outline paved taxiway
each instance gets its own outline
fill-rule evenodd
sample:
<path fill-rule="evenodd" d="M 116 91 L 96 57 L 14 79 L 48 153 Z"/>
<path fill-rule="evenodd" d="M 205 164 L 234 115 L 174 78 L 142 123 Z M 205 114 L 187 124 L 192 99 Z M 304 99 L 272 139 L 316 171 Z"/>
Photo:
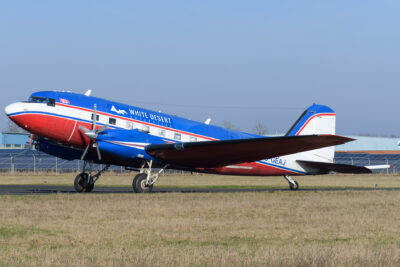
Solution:
<path fill-rule="evenodd" d="M 46 185 L 0 185 L 0 195 L 21 195 L 44 194 L 55 194 L 59 193 L 72 194 L 76 193 L 72 186 Z M 206 189 L 184 188 L 154 188 L 153 193 L 171 193 L 175 192 L 184 193 L 207 193 L 230 192 L 264 192 L 287 191 L 291 191 L 288 189 L 273 189 L 269 188 L 261 189 L 263 188 L 251 189 Z M 298 191 L 374 191 L 378 190 L 389 191 L 400 191 L 400 188 L 331 188 L 311 189 L 305 188 Z M 94 188 L 92 193 L 99 194 L 116 194 L 133 193 L 132 188 L 130 187 L 113 187 L 99 186 Z"/>

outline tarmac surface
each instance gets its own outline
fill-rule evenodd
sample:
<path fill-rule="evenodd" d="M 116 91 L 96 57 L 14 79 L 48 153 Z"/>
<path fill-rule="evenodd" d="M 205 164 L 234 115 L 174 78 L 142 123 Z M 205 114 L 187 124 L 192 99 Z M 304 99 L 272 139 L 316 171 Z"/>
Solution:
<path fill-rule="evenodd" d="M 66 194 L 77 194 L 73 186 L 47 185 L 0 185 L 0 195 L 32 195 L 55 194 L 61 193 Z M 273 189 L 269 188 L 243 189 L 208 189 L 186 188 L 157 188 L 155 187 L 152 193 L 218 193 L 241 192 L 266 192 L 289 191 L 291 189 Z M 128 194 L 133 193 L 132 187 L 121 187 L 95 186 L 93 191 L 88 194 Z M 378 190 L 383 191 L 400 191 L 400 188 L 323 188 L 309 189 L 310 188 L 301 189 L 301 188 L 297 191 L 316 191 L 314 192 L 323 191 L 374 191 Z"/>

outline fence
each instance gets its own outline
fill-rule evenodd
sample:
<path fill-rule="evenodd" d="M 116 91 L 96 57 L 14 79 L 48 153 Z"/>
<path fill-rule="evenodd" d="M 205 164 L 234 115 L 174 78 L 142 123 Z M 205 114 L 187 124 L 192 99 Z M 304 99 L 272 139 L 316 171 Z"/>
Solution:
<path fill-rule="evenodd" d="M 381 165 L 391 165 L 391 168 L 387 169 L 381 169 L 373 170 L 374 173 L 385 173 L 387 174 L 400 173 L 400 154 L 364 154 L 356 153 L 358 154 L 346 153 L 335 153 L 335 163 L 347 164 L 352 165 L 360 166 Z"/>
<path fill-rule="evenodd" d="M 15 172 L 31 172 L 35 173 L 44 171 L 47 172 L 53 172 L 57 173 L 68 172 L 74 172 L 81 169 L 83 166 L 83 160 L 74 160 L 70 161 L 55 157 L 35 150 L 15 149 L 16 150 L 8 149 L 0 149 L 0 172 L 11 172 L 12 174 Z M 110 166 L 109 171 L 119 172 L 121 173 L 125 172 L 125 168 L 120 166 Z M 104 165 L 93 164 L 93 169 L 98 170 L 103 169 Z"/>
<path fill-rule="evenodd" d="M 23 149 L 0 149 L 0 172 L 32 172 L 34 173 L 43 171 L 59 173 L 64 172 L 74 172 L 81 169 L 83 165 L 83 161 L 79 160 L 67 161 L 35 150 Z M 392 168 L 388 169 L 373 170 L 374 172 L 385 173 L 400 173 L 400 154 L 361 154 L 335 153 L 335 163 L 339 163 L 362 166 L 373 165 L 381 165 L 390 164 Z M 118 166 L 111 166 L 109 171 L 124 173 L 125 171 L 124 167 Z M 103 165 L 98 165 L 94 164 L 94 170 L 99 170 L 103 168 Z"/>

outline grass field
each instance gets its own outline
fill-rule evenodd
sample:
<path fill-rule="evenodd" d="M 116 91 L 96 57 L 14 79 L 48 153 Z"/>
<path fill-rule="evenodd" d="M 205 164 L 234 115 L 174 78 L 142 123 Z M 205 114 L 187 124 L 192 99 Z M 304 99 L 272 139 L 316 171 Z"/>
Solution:
<path fill-rule="evenodd" d="M 305 192 L 278 191 L 253 193 L 225 193 L 115 194 L 65 194 L 18 196 L 0 196 L 0 265 L 113 266 L 202 266 L 209 265 L 262 266 L 400 266 L 400 191 L 347 191 L 329 192 L 323 191 Z M 201 176 L 167 176 L 160 178 L 160 186 L 233 186 L 276 186 L 287 188 L 287 183 L 281 178 L 257 177 Z M 399 187 L 399 176 L 336 176 L 298 177 L 298 181 L 304 186 L 376 187 Z M 42 177 L 2 175 L 0 184 L 15 183 L 15 178 L 26 183 L 41 183 L 41 178 L 46 178 L 48 183 L 71 184 L 71 176 Z M 103 176 L 101 181 L 107 185 L 131 184 L 131 176 Z"/>

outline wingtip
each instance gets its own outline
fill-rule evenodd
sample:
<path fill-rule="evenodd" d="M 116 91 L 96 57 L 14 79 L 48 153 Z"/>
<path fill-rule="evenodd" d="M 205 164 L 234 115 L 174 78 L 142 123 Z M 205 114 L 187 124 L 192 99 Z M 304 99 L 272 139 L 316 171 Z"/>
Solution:
<path fill-rule="evenodd" d="M 349 142 L 355 141 L 356 139 L 350 137 L 342 136 L 338 136 L 344 139 L 345 141 L 346 139 L 346 143 Z"/>
<path fill-rule="evenodd" d="M 337 135 L 334 136 L 341 138 L 344 142 L 348 143 L 346 142 L 351 142 L 356 140 L 356 139 L 345 136 Z"/>
<path fill-rule="evenodd" d="M 357 140 L 357 139 L 352 138 L 344 136 L 338 135 L 333 135 L 327 134 L 329 135 L 318 135 L 321 136 L 330 136 L 341 140 L 342 142 L 343 140 L 343 143 L 351 142 Z"/>

